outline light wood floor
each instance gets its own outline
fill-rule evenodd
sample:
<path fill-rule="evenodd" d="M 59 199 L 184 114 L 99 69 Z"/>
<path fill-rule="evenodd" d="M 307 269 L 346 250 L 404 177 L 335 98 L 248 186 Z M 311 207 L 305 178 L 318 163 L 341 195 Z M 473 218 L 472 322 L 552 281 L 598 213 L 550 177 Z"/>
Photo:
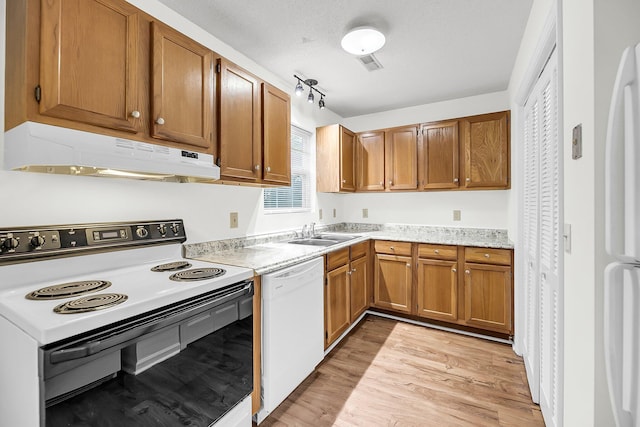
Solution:
<path fill-rule="evenodd" d="M 441 426 L 544 426 L 539 407 L 531 402 L 523 362 L 508 345 L 404 323 L 369 315 L 343 342 L 330 353 L 321 364 L 260 426 Z"/>

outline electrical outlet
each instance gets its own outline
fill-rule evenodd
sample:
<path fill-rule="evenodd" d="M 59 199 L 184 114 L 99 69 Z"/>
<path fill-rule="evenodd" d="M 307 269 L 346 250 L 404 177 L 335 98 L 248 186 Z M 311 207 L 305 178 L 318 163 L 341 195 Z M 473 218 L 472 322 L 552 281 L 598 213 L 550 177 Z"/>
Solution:
<path fill-rule="evenodd" d="M 319 209 L 319 220 L 322 220 L 323 212 L 322 214 L 322 209 Z"/>
<path fill-rule="evenodd" d="M 453 210 L 453 220 L 456 221 L 460 221 L 461 219 L 461 210 Z"/>
<path fill-rule="evenodd" d="M 363 208 L 362 211 L 362 218 L 368 218 L 368 210 L 367 208 Z"/>
<path fill-rule="evenodd" d="M 230 228 L 238 228 L 238 213 L 236 212 L 231 212 L 230 215 Z"/>
<path fill-rule="evenodd" d="M 336 208 L 333 208 L 333 218 L 336 218 Z"/>

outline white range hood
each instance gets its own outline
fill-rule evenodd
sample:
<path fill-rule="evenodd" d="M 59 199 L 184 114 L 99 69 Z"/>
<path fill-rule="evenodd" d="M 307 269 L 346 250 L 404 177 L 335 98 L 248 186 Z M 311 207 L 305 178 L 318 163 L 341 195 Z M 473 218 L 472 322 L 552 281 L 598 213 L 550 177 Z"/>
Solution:
<path fill-rule="evenodd" d="M 4 149 L 4 169 L 60 174 L 91 176 L 114 177 L 176 182 L 211 182 L 220 179 L 220 168 L 216 166 L 212 155 L 103 135 L 32 122 L 26 122 L 5 132 Z"/>

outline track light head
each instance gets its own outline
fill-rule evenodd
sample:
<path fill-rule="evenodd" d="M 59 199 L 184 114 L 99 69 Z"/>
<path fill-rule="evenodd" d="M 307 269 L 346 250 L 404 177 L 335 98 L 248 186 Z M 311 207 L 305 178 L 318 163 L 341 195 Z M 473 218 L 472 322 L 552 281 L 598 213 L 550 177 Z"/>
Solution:
<path fill-rule="evenodd" d="M 318 102 L 318 106 L 320 110 L 326 109 L 325 108 L 325 102 L 323 98 L 324 98 L 324 95 L 321 95 L 321 99 Z"/>
<path fill-rule="evenodd" d="M 307 98 L 307 100 L 309 103 L 313 103 L 314 101 L 314 96 L 312 91 L 310 87 L 310 89 L 309 94 Z"/>
<path fill-rule="evenodd" d="M 304 89 L 303 87 L 300 79 L 298 79 L 298 82 L 295 88 L 295 93 L 297 96 L 301 96 L 304 91 Z"/>

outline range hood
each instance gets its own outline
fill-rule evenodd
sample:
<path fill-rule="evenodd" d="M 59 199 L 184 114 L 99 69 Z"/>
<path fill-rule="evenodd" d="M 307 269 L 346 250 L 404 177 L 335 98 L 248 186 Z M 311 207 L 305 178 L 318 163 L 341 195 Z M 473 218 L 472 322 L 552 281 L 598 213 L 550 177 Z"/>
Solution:
<path fill-rule="evenodd" d="M 5 132 L 4 149 L 4 169 L 59 174 L 108 177 L 114 177 L 175 182 L 211 182 L 220 179 L 220 168 L 216 166 L 212 155 L 108 136 L 32 122 L 26 122 Z"/>

